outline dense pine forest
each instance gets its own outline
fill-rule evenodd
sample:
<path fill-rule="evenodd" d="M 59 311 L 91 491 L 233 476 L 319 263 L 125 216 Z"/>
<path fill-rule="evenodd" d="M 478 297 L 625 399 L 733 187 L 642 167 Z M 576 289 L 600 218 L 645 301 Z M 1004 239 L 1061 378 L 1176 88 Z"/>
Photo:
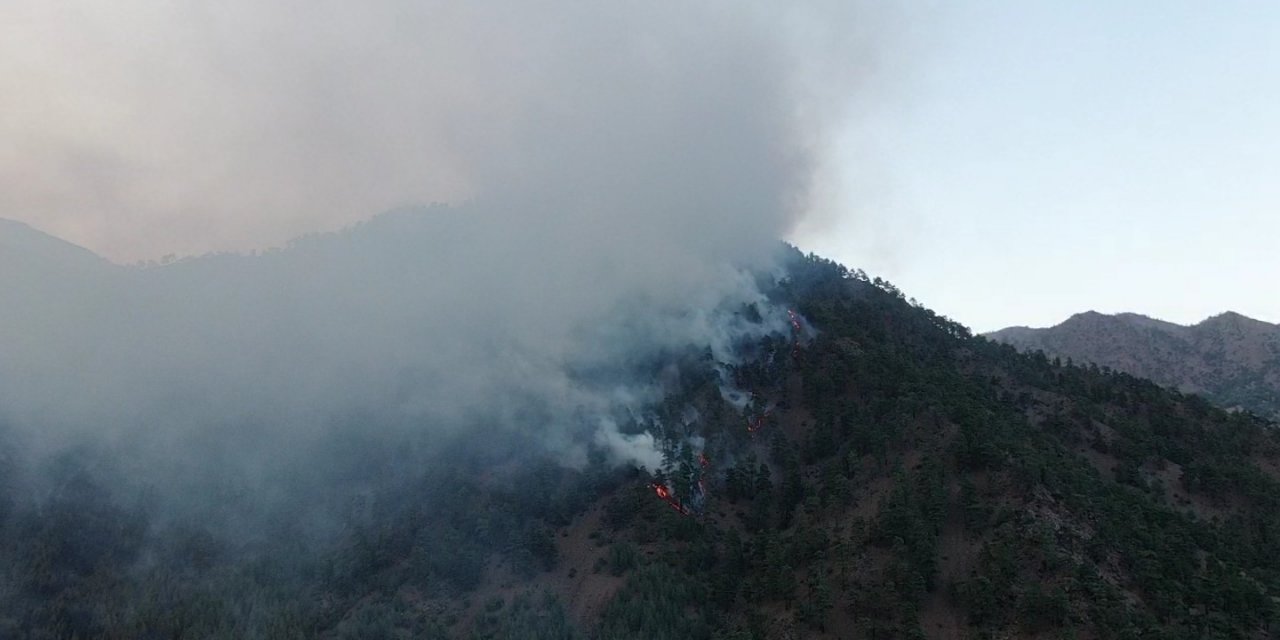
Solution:
<path fill-rule="evenodd" d="M 792 249 L 782 278 L 761 280 L 771 303 L 794 311 L 807 327 L 741 346 L 741 361 L 721 364 L 700 344 L 634 365 L 663 380 L 666 397 L 619 429 L 628 434 L 654 433 L 666 457 L 660 473 L 613 465 L 592 450 L 577 466 L 538 457 L 516 436 L 491 437 L 483 423 L 425 447 L 411 424 L 369 438 L 352 415 L 342 441 L 262 470 L 280 490 L 245 516 L 242 486 L 228 481 L 202 505 L 159 505 L 108 447 L 82 446 L 33 458 L 21 436 L 0 426 L 0 638 L 375 638 L 735 640 L 786 638 L 1266 638 L 1280 625 L 1280 440 L 1272 423 L 1111 370 L 1070 365 L 989 341 L 915 303 L 886 281 Z M 335 490 L 320 497 L 290 487 L 302 476 Z M 726 387 L 742 392 L 741 407 L 731 402 Z M 751 322 L 760 311 L 746 306 L 738 313 Z"/>

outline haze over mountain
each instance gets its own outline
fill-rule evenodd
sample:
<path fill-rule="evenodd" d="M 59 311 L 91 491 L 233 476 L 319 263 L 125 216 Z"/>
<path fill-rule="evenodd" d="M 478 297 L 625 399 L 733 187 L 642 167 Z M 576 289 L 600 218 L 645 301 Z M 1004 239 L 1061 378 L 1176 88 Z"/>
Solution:
<path fill-rule="evenodd" d="M 1061 324 L 1047 328 L 1012 327 L 985 334 L 992 339 L 1010 344 L 1024 351 L 1040 350 L 1053 357 L 1066 358 L 1113 368 L 1191 393 L 1201 394 L 1224 407 L 1249 410 L 1272 419 L 1280 419 L 1280 326 L 1257 320 L 1232 312 L 1225 312 L 1188 327 L 1131 313 L 1108 315 L 1090 311 L 1072 316 Z"/>
<path fill-rule="evenodd" d="M 73 321 L 36 337 L 42 351 L 63 351 L 69 368 L 45 367 L 34 381 L 65 392 L 70 409 L 31 401 L 29 371 L 8 364 L 0 377 L 0 637 L 403 638 L 701 640 L 922 637 L 1269 637 L 1280 621 L 1280 432 L 1249 414 L 1232 414 L 1126 374 L 1063 365 L 992 342 L 909 301 L 890 283 L 787 249 L 733 290 L 754 295 L 675 305 L 643 295 L 569 332 L 572 346 L 545 362 L 513 355 L 553 355 L 518 340 L 557 334 L 514 333 L 484 307 L 431 308 L 410 302 L 427 273 L 385 271 L 386 261 L 415 263 L 424 239 L 461 223 L 447 210 L 386 216 L 347 233 L 312 238 L 272 255 L 210 257 L 149 269 L 106 268 L 111 294 L 93 303 L 138 323 L 84 336 Z M 420 329 L 447 330 L 459 321 L 499 342 L 407 342 Z M 22 230 L 47 265 L 83 254 Z M 328 261 L 379 296 L 374 305 L 317 266 Z M 485 303 L 503 314 L 528 304 L 523 292 Z M 327 279 L 278 281 L 300 265 Z M 213 300 L 170 295 L 194 283 Z"/>
<path fill-rule="evenodd" d="M 780 243 L 834 193 L 832 142 L 875 95 L 868 88 L 899 15 L 872 3 L 822 0 L 470 3 L 418 0 L 310 3 L 13 0 L 0 13 L 0 88 L 6 96 L 0 148 L 0 213 L 83 243 L 110 259 L 279 244 L 299 229 L 331 229 L 260 252 L 216 253 L 127 267 L 19 223 L 0 222 L 0 639 L 69 639 L 790 640 L 797 638 L 1266 638 L 1280 629 L 1280 432 L 1270 423 L 1117 371 L 1063 364 L 990 341 L 909 299 L 891 283 Z"/>
<path fill-rule="evenodd" d="M 638 228 L 684 216 L 724 216 L 723 231 L 768 231 L 772 241 L 807 207 L 808 193 L 853 99 L 865 106 L 877 98 L 867 87 L 896 34 L 895 12 L 863 2 L 676 2 L 578 3 L 559 0 L 461 5 L 440 0 L 371 0 L 356 6 L 243 0 L 156 4 L 143 0 L 121 0 L 110 7 L 81 0 L 56 8 L 40 0 L 10 0 L 0 27 L 0 91 L 10 97 L 0 128 L 0 217 L 20 219 L 118 261 L 281 245 L 302 233 L 338 229 L 388 209 L 437 202 L 459 203 L 506 193 L 515 201 L 571 200 L 607 217 L 643 212 Z"/>
<path fill-rule="evenodd" d="M 329 228 L 400 205 L 449 199 L 453 206 L 407 206 L 341 232 L 304 237 L 277 252 L 209 255 L 152 268 L 123 268 L 16 224 L 5 224 L 5 323 L 0 329 L 0 404 L 15 427 L 43 446 L 92 439 L 153 448 L 153 458 L 203 454 L 193 434 L 227 434 L 231 425 L 258 424 L 229 458 L 270 458 L 359 413 L 377 413 L 380 425 L 406 419 L 452 432 L 468 422 L 546 429 L 532 444 L 580 464 L 592 431 L 624 456 L 636 453 L 610 427 L 614 412 L 647 400 L 656 385 L 621 371 L 670 348 L 696 343 L 722 355 L 735 334 L 786 327 L 783 310 L 765 306 L 763 326 L 735 323 L 733 311 L 761 298 L 754 275 L 771 271 L 779 241 L 810 208 L 839 121 L 869 74 L 857 61 L 880 38 L 878 13 L 858 3 L 754 4 L 722 12 L 717 2 L 585 4 L 557 1 L 508 6 L 381 0 L 352 9 L 330 3 L 302 13 L 278 5 L 237 0 L 206 9 L 199 3 L 102 8 L 87 2 L 70 9 L 73 20 L 39 2 L 19 2 L 0 48 L 28 52 L 0 71 L 0 84 L 15 87 L 14 118 L 0 123 L 19 151 L 1 156 L 0 216 L 46 221 L 63 234 L 85 234 L 109 258 L 273 244 L 285 228 Z"/>
<path fill-rule="evenodd" d="M 446 566 L 448 553 L 506 549 L 539 566 L 549 538 L 543 518 L 510 505 L 487 511 L 484 531 L 447 524 L 457 495 L 426 495 L 424 470 L 482 476 L 490 498 L 540 473 L 560 484 L 662 466 L 673 446 L 659 441 L 653 412 L 681 382 L 679 364 L 692 358 L 720 381 L 763 340 L 802 324 L 768 295 L 782 278 L 779 241 L 811 207 L 834 135 L 870 68 L 869 49 L 883 38 L 879 13 L 860 3 L 595 3 L 467 4 L 397 0 L 308 6 L 238 1 L 173 5 L 15 2 L 0 23 L 0 83 L 11 97 L 0 130 L 11 143 L 0 152 L 0 217 L 42 222 L 120 262 L 140 256 L 279 244 L 300 229 L 329 229 L 401 206 L 338 232 L 302 237 L 273 252 L 208 254 L 153 267 L 125 267 L 13 222 L 0 226 L 0 612 L 0 637 L 148 637 L 158 625 L 177 637 L 313 637 L 333 624 L 308 622 L 311 597 L 275 599 L 239 580 L 254 565 L 281 595 L 320 576 L 318 561 L 345 545 L 355 531 L 411 506 L 430 524 L 423 553 L 449 581 L 470 586 L 470 569 Z M 168 558 L 191 550 L 220 577 L 185 579 Z M 721 403 L 740 411 L 751 399 L 726 382 Z M 666 426 L 696 423 L 693 411 Z M 357 559 L 362 574 L 383 568 Z"/>
<path fill-rule="evenodd" d="M 733 255 L 695 240 L 634 244 L 635 236 L 581 235 L 591 241 L 575 246 L 562 238 L 605 220 L 557 222 L 555 212 L 522 208 L 528 217 L 508 217 L 499 209 L 476 205 L 389 213 L 341 233 L 311 236 L 262 255 L 214 255 L 151 267 L 121 267 L 15 222 L 0 226 L 0 299 L 8 300 L 0 314 L 0 409 L 13 427 L 40 442 L 84 439 L 154 449 L 140 458 L 140 467 L 156 469 L 154 457 L 196 464 L 205 451 L 189 445 L 201 433 L 225 433 L 228 425 L 255 423 L 254 444 L 221 464 L 251 465 L 323 438 L 344 415 L 379 416 L 379 423 L 425 422 L 442 437 L 474 421 L 511 426 L 543 447 L 573 465 L 584 460 L 583 442 L 569 442 L 569 432 L 583 428 L 622 455 L 654 456 L 627 446 L 612 431 L 613 412 L 645 401 L 658 391 L 650 380 L 629 378 L 626 367 L 671 349 L 701 344 L 728 363 L 732 341 L 787 326 L 779 308 L 761 307 L 765 322 L 747 327 L 732 319 L 736 308 L 763 300 L 745 267 L 768 268 L 777 247 Z M 708 240 L 724 248 L 732 233 Z M 511 235 L 491 234 L 499 225 Z"/>

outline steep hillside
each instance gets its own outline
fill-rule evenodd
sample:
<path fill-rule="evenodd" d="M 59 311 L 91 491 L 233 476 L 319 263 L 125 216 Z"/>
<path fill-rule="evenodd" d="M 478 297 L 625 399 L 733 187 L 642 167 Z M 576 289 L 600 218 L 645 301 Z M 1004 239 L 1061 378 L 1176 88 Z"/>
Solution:
<path fill-rule="evenodd" d="M 0 270 L 7 278 L 16 280 L 18 275 L 31 275 L 38 271 L 46 277 L 53 275 L 70 275 L 104 267 L 109 263 L 88 250 L 36 230 L 21 222 L 0 218 Z"/>
<path fill-rule="evenodd" d="M 768 287 L 770 301 L 796 311 L 796 330 L 744 344 L 738 365 L 719 364 L 702 349 L 675 350 L 649 368 L 669 392 L 620 431 L 654 433 L 667 459 L 661 473 L 614 467 L 593 453 L 577 467 L 529 461 L 520 442 L 490 437 L 484 428 L 458 435 L 429 465 L 413 462 L 414 435 L 369 444 L 354 430 L 341 445 L 308 458 L 306 470 L 362 483 L 361 494 L 336 498 L 339 521 L 324 544 L 287 508 L 249 540 L 225 539 L 207 521 L 158 522 L 148 504 L 111 481 L 119 471 L 86 452 L 69 452 L 46 470 L 55 488 L 41 504 L 27 503 L 12 465 L 1 467 L 0 637 L 321 637 L 738 639 L 793 638 L 1265 638 L 1280 628 L 1280 440 L 1273 426 L 1246 414 L 1233 414 L 1127 374 L 1059 364 L 997 344 L 906 300 L 893 286 L 823 260 L 792 254 L 787 277 Z M 760 310 L 747 307 L 740 314 L 752 322 Z"/>
<path fill-rule="evenodd" d="M 85 249 L 45 234 L 19 222 L 0 219 L 0 300 L 0 336 L 7 345 L 9 334 L 30 329 L 27 319 L 52 317 L 89 297 L 119 269 L 115 266 Z"/>
<path fill-rule="evenodd" d="M 1010 344 L 1023 351 L 1041 350 L 1050 356 L 1105 366 L 1177 388 L 1185 392 L 1202 394 L 1221 406 L 1231 409 L 1246 409 L 1274 419 L 1280 418 L 1280 326 L 1252 319 L 1233 312 L 1227 312 L 1192 326 L 1182 326 L 1133 314 L 1106 315 L 1087 311 L 1071 317 L 1060 325 L 1044 329 L 1013 327 L 987 334 L 990 339 Z"/>

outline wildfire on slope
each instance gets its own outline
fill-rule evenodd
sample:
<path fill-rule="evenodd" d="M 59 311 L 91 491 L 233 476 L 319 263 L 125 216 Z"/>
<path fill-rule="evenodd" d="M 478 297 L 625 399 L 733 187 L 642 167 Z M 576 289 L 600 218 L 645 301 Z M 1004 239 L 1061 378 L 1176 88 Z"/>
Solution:
<path fill-rule="evenodd" d="M 690 498 L 691 506 L 682 502 L 673 489 L 664 482 L 654 482 L 649 485 L 658 497 L 679 513 L 690 516 L 700 514 L 706 497 L 706 476 L 710 468 L 711 462 L 704 450 L 697 454 L 698 469 L 697 476 L 692 484 L 694 493 Z M 788 321 L 792 330 L 792 345 L 790 353 L 793 360 L 797 357 L 802 340 L 806 333 L 806 325 L 801 316 L 794 310 L 787 309 Z M 775 407 L 771 402 L 758 416 L 746 418 L 747 432 L 753 437 L 763 426 Z M 756 397 L 756 393 L 752 391 L 751 396 Z"/>
<path fill-rule="evenodd" d="M 656 495 L 679 513 L 683 515 L 691 515 L 691 511 L 686 507 L 683 504 L 665 484 L 655 482 L 650 484 L 650 488 L 654 489 Z"/>
<path fill-rule="evenodd" d="M 756 419 L 747 418 L 747 430 L 749 434 L 754 434 L 760 430 L 763 426 L 765 421 L 773 411 L 773 407 L 769 406 L 759 415 L 754 418 Z"/>
<path fill-rule="evenodd" d="M 799 316 L 794 310 L 788 308 L 787 312 L 789 321 L 793 331 L 793 339 L 791 353 L 793 359 L 798 356 L 801 338 L 804 334 L 804 329 Z"/>

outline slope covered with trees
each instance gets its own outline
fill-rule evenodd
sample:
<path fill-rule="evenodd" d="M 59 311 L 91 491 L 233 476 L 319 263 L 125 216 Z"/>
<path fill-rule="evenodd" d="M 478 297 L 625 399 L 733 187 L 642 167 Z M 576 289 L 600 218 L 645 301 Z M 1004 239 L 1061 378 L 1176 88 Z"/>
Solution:
<path fill-rule="evenodd" d="M 0 464 L 0 637 L 191 637 L 738 639 L 791 638 L 1264 638 L 1276 630 L 1280 585 L 1280 440 L 1272 424 L 1246 413 L 1233 414 L 1139 378 L 1092 366 L 1066 366 L 989 341 L 907 299 L 890 284 L 825 260 L 791 252 L 786 277 L 769 285 L 770 302 L 794 309 L 817 329 L 812 337 L 773 336 L 746 346 L 742 362 L 726 366 L 696 347 L 645 366 L 671 382 L 669 394 L 622 432 L 655 432 L 668 461 L 659 478 L 592 458 L 577 469 L 523 458 L 519 441 L 494 449 L 483 431 L 462 434 L 429 464 L 390 474 L 414 440 L 340 447 L 312 463 L 341 484 L 360 486 L 322 506 L 332 517 L 322 533 L 284 511 L 257 535 L 229 538 L 207 520 L 160 518 L 95 450 L 65 454 L 40 470 Z M 651 483 L 666 483 L 685 501 L 700 478 L 706 485 L 705 509 L 686 515 L 655 496 Z M 726 399 L 725 386 L 747 391 L 751 399 L 741 410 Z M 42 499 L 30 499 L 33 478 L 42 478 Z M 23 444 L 6 438 L 0 461 Z"/>

